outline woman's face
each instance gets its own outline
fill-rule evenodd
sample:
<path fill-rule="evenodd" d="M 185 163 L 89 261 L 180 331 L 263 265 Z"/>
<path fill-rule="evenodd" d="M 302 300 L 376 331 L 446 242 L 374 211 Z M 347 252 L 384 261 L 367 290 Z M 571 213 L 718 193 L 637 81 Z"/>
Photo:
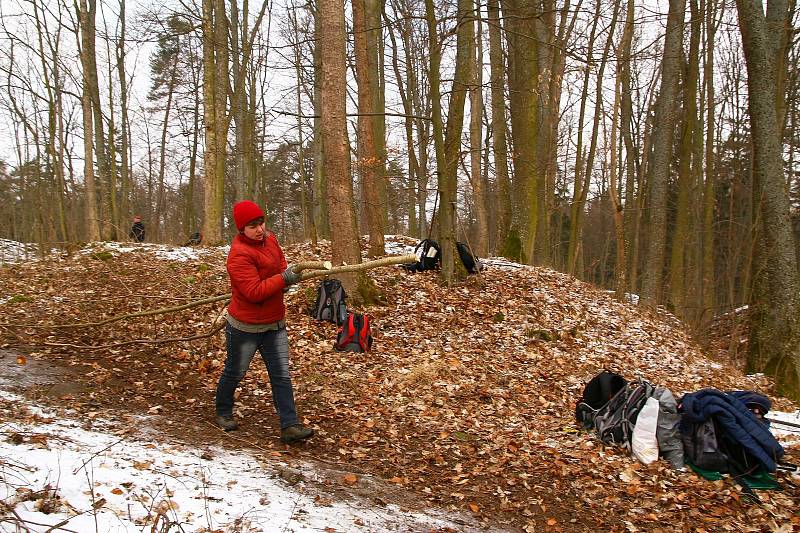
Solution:
<path fill-rule="evenodd" d="M 256 240 L 263 240 L 265 233 L 265 222 L 263 217 L 259 217 L 245 225 L 243 232 L 245 236 L 251 239 Z"/>

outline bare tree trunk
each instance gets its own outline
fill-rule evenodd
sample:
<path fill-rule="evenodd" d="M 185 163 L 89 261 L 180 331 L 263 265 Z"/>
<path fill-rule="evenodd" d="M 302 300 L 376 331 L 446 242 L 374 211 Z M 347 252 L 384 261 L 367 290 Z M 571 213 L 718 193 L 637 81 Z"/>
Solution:
<path fill-rule="evenodd" d="M 615 81 L 614 102 L 612 112 L 611 137 L 609 144 L 610 148 L 609 181 L 609 194 L 615 232 L 616 258 L 614 273 L 615 273 L 615 296 L 621 301 L 624 297 L 626 286 L 626 268 L 625 235 L 623 216 L 623 209 L 616 186 L 617 180 L 617 140 L 618 120 L 621 96 L 621 77 L 622 63 L 618 61 Z M 627 36 L 624 32 L 622 38 L 623 44 Z"/>
<path fill-rule="evenodd" d="M 760 222 L 758 229 L 763 240 L 762 253 L 754 262 L 754 287 L 751 299 L 751 331 L 747 370 L 764 372 L 774 376 L 780 392 L 796 400 L 800 399 L 800 325 L 798 321 L 800 310 L 800 291 L 795 246 L 789 214 L 789 200 L 784 181 L 781 139 L 781 130 L 784 94 L 780 91 L 785 73 L 787 49 L 786 33 L 791 29 L 789 18 L 793 5 L 784 0 L 770 0 L 765 17 L 760 4 L 752 0 L 736 0 L 739 22 L 747 68 L 750 121 L 753 147 L 753 177 Z"/>
<path fill-rule="evenodd" d="M 470 57 L 473 44 L 472 0 L 459 0 L 458 19 L 463 22 L 458 25 L 455 73 L 448 108 L 447 129 L 443 144 L 439 143 L 437 134 L 437 168 L 440 200 L 439 213 L 439 239 L 442 250 L 442 265 L 441 276 L 446 284 L 450 285 L 454 280 L 458 266 L 454 259 L 456 251 L 456 231 L 457 169 L 461 154 L 460 145 L 464 119 L 464 109 L 470 76 L 471 61 Z M 440 106 L 438 86 L 439 82 L 438 73 L 441 48 L 441 43 L 436 32 L 436 20 L 432 0 L 426 0 L 426 14 L 431 42 L 431 87 L 434 110 Z M 434 130 L 441 129 L 441 110 L 434 114 Z M 438 144 L 442 144 L 441 153 Z M 459 269 L 463 274 L 463 266 Z"/>
<path fill-rule="evenodd" d="M 478 15 L 475 20 L 476 28 L 471 57 L 472 61 L 472 77 L 470 91 L 470 172 L 469 177 L 472 188 L 476 222 L 475 239 L 470 243 L 474 252 L 481 257 L 486 257 L 488 253 L 488 219 L 486 190 L 481 169 L 482 149 L 483 87 L 483 70 L 482 60 L 483 56 L 482 33 L 482 26 Z M 480 14 L 480 3 L 476 2 L 475 7 L 476 13 Z"/>
<path fill-rule="evenodd" d="M 383 204 L 381 200 L 381 168 L 383 164 L 377 151 L 375 139 L 374 103 L 374 87 L 377 81 L 371 67 L 368 37 L 366 0 L 352 0 L 353 26 L 355 46 L 355 66 L 358 89 L 358 134 L 359 138 L 358 149 L 359 153 L 358 168 L 362 178 L 363 186 L 362 195 L 365 201 L 367 224 L 369 231 L 369 257 L 376 257 L 385 254 L 384 245 Z"/>
<path fill-rule="evenodd" d="M 620 49 L 620 79 L 621 101 L 620 117 L 621 117 L 620 129 L 625 146 L 626 158 L 626 174 L 624 200 L 624 223 L 626 248 L 630 259 L 626 265 L 628 289 L 632 292 L 637 292 L 637 266 L 633 259 L 636 255 L 636 250 L 634 229 L 638 218 L 636 187 L 637 177 L 640 168 L 639 155 L 634 144 L 631 130 L 633 117 L 632 102 L 631 71 L 631 51 L 634 23 L 634 0 L 628 0 L 626 10 L 626 19 Z"/>
<path fill-rule="evenodd" d="M 535 38 L 534 21 L 540 13 L 530 1 L 506 0 L 502 2 L 508 51 L 508 78 L 513 149 L 514 178 L 512 196 L 512 225 L 504 247 L 506 255 L 533 265 L 539 212 L 537 184 L 542 177 L 537 172 L 538 99 L 536 94 L 540 72 L 537 55 L 538 42 Z"/>
<path fill-rule="evenodd" d="M 120 194 L 121 204 L 118 210 L 118 218 L 114 221 L 122 234 L 118 238 L 126 238 L 125 225 L 127 218 L 130 200 L 130 169 L 129 154 L 130 146 L 128 133 L 129 129 L 128 102 L 128 81 L 125 68 L 126 52 L 126 29 L 127 25 L 126 10 L 126 0 L 120 0 L 120 33 L 115 50 L 116 58 L 117 76 L 119 80 L 120 94 L 120 157 Z"/>
<path fill-rule="evenodd" d="M 439 188 L 437 201 L 442 199 L 442 186 L 446 164 L 444 141 L 444 131 L 441 102 L 440 87 L 440 71 L 442 50 L 437 28 L 437 22 L 433 0 L 425 0 L 425 8 L 428 36 L 430 65 L 429 70 L 429 83 L 431 102 L 432 134 L 434 142 L 436 173 Z M 448 272 L 448 278 L 452 278 L 453 260 L 453 251 L 445 248 L 442 255 L 443 270 Z M 450 242 L 452 248 L 455 244 Z M 443 208 L 439 207 L 440 213 Z M 434 211 L 433 217 L 437 216 Z M 441 226 L 441 216 L 439 220 Z"/>
<path fill-rule="evenodd" d="M 683 117 L 678 157 L 678 189 L 674 228 L 672 232 L 672 239 L 669 266 L 669 301 L 678 317 L 689 319 L 687 306 L 694 308 L 694 304 L 686 301 L 688 260 L 687 256 L 688 238 L 693 229 L 689 227 L 693 220 L 691 216 L 693 208 L 691 204 L 695 189 L 694 171 L 699 162 L 693 161 L 695 141 L 699 124 L 697 98 L 699 75 L 699 48 L 701 21 L 696 0 L 689 0 L 691 14 L 689 52 L 685 65 L 685 71 L 683 87 Z"/>
<path fill-rule="evenodd" d="M 177 70 L 179 51 L 176 51 L 171 58 L 172 63 L 169 74 L 169 78 L 167 88 L 167 100 L 165 108 L 161 134 L 161 139 L 159 155 L 158 188 L 154 220 L 152 221 L 158 241 L 162 239 L 162 212 L 165 201 L 165 184 L 167 137 L 174 93 L 177 82 Z"/>
<path fill-rule="evenodd" d="M 202 4 L 203 14 L 203 92 L 205 135 L 204 172 L 204 229 L 202 229 L 208 243 L 219 244 L 223 238 L 219 226 L 222 214 L 215 201 L 218 195 L 217 190 L 221 184 L 217 183 L 215 171 L 216 165 L 217 150 L 216 121 L 216 79 L 214 39 L 214 19 L 213 0 L 203 0 Z"/>
<path fill-rule="evenodd" d="M 87 84 L 93 116 L 94 152 L 97 163 L 97 179 L 95 185 L 99 185 L 100 199 L 99 222 L 102 238 L 107 239 L 111 237 L 110 199 L 112 192 L 110 188 L 110 178 L 108 170 L 108 159 L 105 136 L 96 60 L 96 30 L 95 21 L 97 4 L 95 0 L 88 0 L 88 15 L 85 19 L 86 26 L 85 33 L 82 37 L 82 54 L 85 54 L 84 79 Z"/>
<path fill-rule="evenodd" d="M 309 239 L 316 246 L 318 239 L 313 209 L 308 201 L 308 181 L 305 162 L 305 147 L 302 112 L 301 89 L 301 55 L 299 31 L 296 15 L 296 11 L 287 9 L 287 15 L 291 23 L 295 41 L 293 46 L 295 63 L 296 85 L 296 102 L 298 137 L 298 147 L 297 154 L 299 165 L 301 205 L 304 239 Z"/>
<path fill-rule="evenodd" d="M 97 208 L 97 194 L 94 170 L 94 147 L 92 143 L 93 124 L 91 86 L 91 77 L 92 61 L 88 54 L 93 53 L 93 47 L 90 42 L 93 37 L 94 25 L 93 21 L 94 11 L 90 11 L 86 0 L 80 0 L 79 14 L 80 26 L 80 38 L 81 46 L 80 55 L 83 73 L 82 105 L 84 137 L 84 180 L 86 191 L 86 210 L 87 240 L 96 241 L 100 239 L 100 229 Z"/>
<path fill-rule="evenodd" d="M 581 216 L 580 212 L 583 208 L 582 199 L 584 195 L 584 156 L 583 135 L 590 76 L 590 69 L 586 68 L 584 72 L 578 119 L 578 125 L 576 151 L 575 174 L 570 214 L 570 234 L 567 255 L 567 273 L 576 274 L 576 267 L 578 259 L 580 236 L 577 220 Z M 591 65 L 593 61 L 593 52 L 598 23 L 600 16 L 600 0 L 595 0 L 595 13 L 593 18 L 587 46 L 587 64 Z"/>
<path fill-rule="evenodd" d="M 558 131 L 560 116 L 560 104 L 563 91 L 563 84 L 566 65 L 566 51 L 580 13 L 583 0 L 579 0 L 576 6 L 572 8 L 569 0 L 566 0 L 561 8 L 561 16 L 557 32 L 548 54 L 543 55 L 543 60 L 549 60 L 549 76 L 545 77 L 547 83 L 542 85 L 542 92 L 548 96 L 543 105 L 542 129 L 544 134 L 541 144 L 541 154 L 545 180 L 544 197 L 543 201 L 545 206 L 543 216 L 540 218 L 545 230 L 540 232 L 541 237 L 550 249 L 542 249 L 541 253 L 551 266 L 559 262 L 561 224 L 557 225 L 554 233 L 551 222 L 551 218 L 555 210 L 555 186 L 557 177 Z M 555 5 L 546 9 L 552 9 L 551 25 L 554 25 L 555 15 Z M 549 31 L 554 33 L 554 26 Z"/>
<path fill-rule="evenodd" d="M 53 52 L 52 67 L 49 60 L 45 55 L 44 38 L 45 28 L 43 27 L 38 4 L 34 2 L 33 6 L 37 35 L 37 51 L 41 65 L 44 85 L 47 96 L 47 133 L 46 150 L 48 165 L 52 170 L 52 175 L 55 179 L 56 207 L 56 215 L 59 237 L 65 241 L 69 240 L 66 222 L 65 205 L 65 187 L 63 171 L 64 167 L 63 152 L 62 148 L 57 148 L 60 144 L 59 124 L 61 120 L 60 113 L 61 106 L 59 105 L 61 84 L 59 79 L 60 73 L 58 58 L 58 44 L 60 33 L 60 27 L 55 38 L 55 46 L 50 45 Z"/>
<path fill-rule="evenodd" d="M 313 176 L 314 190 L 314 212 L 315 224 L 318 229 L 320 237 L 330 237 L 329 218 L 327 199 L 327 183 L 324 159 L 324 143 L 321 120 L 322 109 L 322 67 L 321 40 L 317 39 L 314 43 L 314 112 L 315 116 L 313 134 L 314 156 L 314 172 Z M 320 9 L 318 5 L 313 14 L 314 18 L 315 35 L 321 35 L 322 29 Z"/>
<path fill-rule="evenodd" d="M 661 89 L 656 106 L 656 125 L 653 137 L 653 149 L 649 203 L 650 207 L 649 236 L 641 298 L 641 304 L 654 308 L 660 300 L 667 219 L 666 214 L 667 184 L 672 151 L 672 142 L 676 120 L 676 105 L 679 81 L 685 10 L 685 0 L 670 0 L 661 72 Z"/>
<path fill-rule="evenodd" d="M 116 222 L 120 217 L 119 208 L 117 200 L 117 188 L 118 190 L 117 177 L 116 154 L 114 111 L 114 105 L 113 98 L 114 94 L 113 83 L 113 66 L 109 61 L 108 68 L 108 76 L 109 84 L 108 93 L 109 115 L 109 127 L 107 144 L 109 157 L 109 170 L 110 212 L 109 216 L 110 236 L 111 240 L 120 240 L 124 238 L 127 233 Z"/>
<path fill-rule="evenodd" d="M 508 157 L 508 149 L 506 137 L 507 125 L 505 111 L 505 97 L 504 93 L 505 77 L 504 73 L 505 69 L 502 46 L 502 22 L 500 15 L 498 0 L 488 0 L 488 17 L 490 52 L 491 92 L 491 128 L 494 135 L 493 153 L 495 166 L 496 214 L 495 249 L 497 253 L 508 233 L 511 223 L 511 202 Z"/>
<path fill-rule="evenodd" d="M 320 23 L 325 29 L 325 39 L 321 39 L 322 85 L 321 90 L 322 132 L 324 147 L 324 158 L 327 180 L 327 197 L 330 220 L 332 260 L 335 264 L 347 263 L 351 265 L 362 263 L 355 215 L 352 179 L 350 171 L 350 157 L 346 118 L 346 39 L 343 0 L 319 0 Z M 377 289 L 363 273 L 348 273 L 341 276 L 342 282 L 348 292 L 356 301 L 371 302 L 377 297 Z"/>
<path fill-rule="evenodd" d="M 386 169 L 387 154 L 386 139 L 385 97 L 384 56 L 383 30 L 381 23 L 381 16 L 384 0 L 363 0 L 365 9 L 367 48 L 367 56 L 370 75 L 370 86 L 373 103 L 373 141 L 377 158 L 376 164 L 374 169 L 380 204 L 379 212 L 381 229 L 380 242 L 384 239 L 383 231 L 387 228 L 388 220 L 388 207 Z M 375 252 L 370 241 L 370 254 L 376 253 L 381 256 L 385 251 Z M 379 250 L 383 250 L 382 243 Z"/>
<path fill-rule="evenodd" d="M 706 89 L 706 122 L 705 179 L 703 195 L 702 252 L 702 307 L 699 319 L 701 324 L 710 320 L 713 315 L 716 297 L 715 278 L 714 245 L 714 214 L 716 202 L 715 193 L 715 161 L 714 156 L 716 107 L 713 70 L 715 41 L 717 23 L 716 19 L 717 5 L 716 0 L 707 0 L 706 25 L 706 36 L 704 74 L 704 82 Z"/>
<path fill-rule="evenodd" d="M 198 223 L 197 213 L 195 209 L 195 190 L 197 182 L 197 161 L 200 127 L 200 91 L 201 65 L 197 63 L 197 57 L 194 47 L 189 47 L 189 60 L 190 70 L 193 82 L 191 86 L 193 102 L 192 113 L 192 132 L 191 137 L 188 141 L 189 165 L 185 208 L 183 218 L 184 230 L 190 234 L 202 230 Z"/>
<path fill-rule="evenodd" d="M 411 65 L 406 65 L 406 76 L 408 80 L 406 83 L 400 69 L 398 54 L 398 46 L 394 32 L 391 25 L 386 25 L 390 28 L 388 33 L 392 44 L 392 65 L 405 116 L 404 121 L 406 140 L 406 146 L 408 158 L 408 188 L 407 192 L 408 214 L 408 232 L 410 236 L 421 236 L 420 226 L 417 216 L 417 192 L 419 172 L 419 165 L 414 144 L 414 123 L 412 103 L 409 93 L 416 89 L 416 80 L 414 70 Z M 406 19 L 406 23 L 400 31 L 404 32 L 405 42 L 409 42 L 410 25 Z M 419 216 L 424 220 L 424 212 L 420 212 Z M 406 49 L 406 57 L 411 56 Z M 388 16 L 384 17 L 388 22 Z"/>

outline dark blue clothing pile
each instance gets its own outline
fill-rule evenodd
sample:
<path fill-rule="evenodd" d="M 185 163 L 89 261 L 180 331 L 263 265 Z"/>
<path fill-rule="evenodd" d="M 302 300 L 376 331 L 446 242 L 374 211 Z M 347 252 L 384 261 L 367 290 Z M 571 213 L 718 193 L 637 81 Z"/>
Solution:
<path fill-rule="evenodd" d="M 736 440 L 740 445 L 761 462 L 769 472 L 775 472 L 778 460 L 784 455 L 784 450 L 770 432 L 767 425 L 758 418 L 747 406 L 758 406 L 762 414 L 766 414 L 771 405 L 768 399 L 762 395 L 749 391 L 739 391 L 727 393 L 711 388 L 684 395 L 682 402 L 682 424 L 699 423 L 713 417 L 729 436 Z"/>

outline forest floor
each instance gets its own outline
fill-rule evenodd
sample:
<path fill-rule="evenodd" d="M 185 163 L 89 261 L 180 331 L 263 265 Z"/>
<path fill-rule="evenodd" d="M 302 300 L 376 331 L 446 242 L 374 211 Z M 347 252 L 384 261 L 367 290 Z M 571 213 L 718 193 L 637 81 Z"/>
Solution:
<path fill-rule="evenodd" d="M 325 502 L 357 497 L 379 506 L 394 504 L 409 512 L 436 508 L 454 519 L 438 525 L 396 521 L 396 530 L 623 531 L 786 531 L 800 530 L 800 476 L 778 472 L 783 491 L 758 491 L 759 502 L 750 501 L 729 478 L 711 483 L 687 471 L 673 471 L 662 461 L 643 466 L 621 449 L 608 447 L 575 427 L 574 406 L 586 382 L 604 368 L 670 388 L 677 396 L 706 387 L 757 390 L 771 397 L 775 411 L 797 412 L 797 405 L 775 394 L 769 378 L 744 375 L 717 346 L 704 354 L 679 321 L 664 311 L 652 313 L 614 299 L 612 294 L 552 270 L 488 259 L 488 270 L 447 289 L 434 273 L 411 274 L 395 266 L 369 271 L 386 296 L 383 305 L 362 309 L 372 317 L 375 343 L 371 354 L 334 352 L 335 326 L 313 320 L 306 312 L 314 301 L 316 282 L 307 281 L 292 289 L 286 297 L 295 394 L 301 418 L 316 430 L 315 438 L 296 447 L 280 444 L 265 366 L 256 360 L 241 387 L 235 406 L 241 429 L 225 434 L 214 426 L 214 391 L 225 356 L 223 332 L 192 341 L 180 340 L 208 332 L 224 307 L 219 302 L 163 315 L 139 317 L 98 325 L 103 319 L 170 306 L 228 292 L 224 249 L 100 244 L 68 254 L 11 262 L 0 267 L 0 375 L 20 397 L 80 420 L 89 429 L 94 420 L 117 424 L 117 431 L 145 432 L 147 439 L 233 453 L 255 453 L 265 461 L 290 471 L 289 482 L 315 486 Z M 289 262 L 330 258 L 327 243 L 285 246 Z M 0 425 L 32 416 L 7 398 L 0 412 Z M 800 438 L 781 436 L 790 462 L 800 463 Z M 414 240 L 391 237 L 391 253 L 406 253 Z M 353 530 L 378 531 L 390 526 L 357 526 Z M 190 525 L 184 531 L 207 531 Z"/>

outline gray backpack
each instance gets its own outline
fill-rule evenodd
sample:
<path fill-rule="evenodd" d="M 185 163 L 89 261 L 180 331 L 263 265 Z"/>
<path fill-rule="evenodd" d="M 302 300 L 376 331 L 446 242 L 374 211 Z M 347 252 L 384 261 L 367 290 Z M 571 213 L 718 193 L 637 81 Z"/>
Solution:
<path fill-rule="evenodd" d="M 619 445 L 629 448 L 634 427 L 640 411 L 648 399 L 654 392 L 654 387 L 648 382 L 640 378 L 629 382 L 615 394 L 609 402 L 599 410 L 594 418 L 594 427 L 598 436 L 603 443 Z"/>
<path fill-rule="evenodd" d="M 337 325 L 341 325 L 346 318 L 347 312 L 345 301 L 346 299 L 346 292 L 338 279 L 330 278 L 321 282 L 318 288 L 316 301 L 314 306 L 311 310 L 311 316 L 318 320 L 331 322 Z"/>

